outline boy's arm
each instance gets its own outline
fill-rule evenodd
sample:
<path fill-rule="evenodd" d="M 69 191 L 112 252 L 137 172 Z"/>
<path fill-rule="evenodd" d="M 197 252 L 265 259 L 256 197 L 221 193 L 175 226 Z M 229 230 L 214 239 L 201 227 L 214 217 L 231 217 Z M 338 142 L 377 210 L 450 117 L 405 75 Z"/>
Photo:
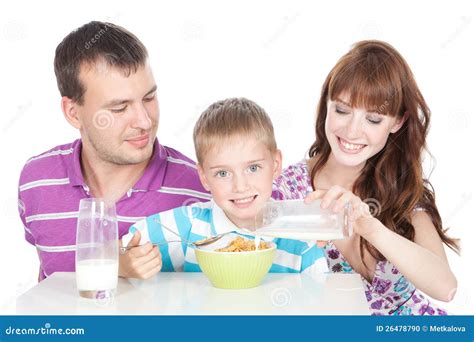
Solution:
<path fill-rule="evenodd" d="M 137 231 L 128 244 L 123 246 L 122 239 L 118 241 L 120 253 L 119 254 L 119 276 L 122 277 L 127 278 L 148 279 L 157 274 L 161 270 L 162 264 L 162 260 L 160 251 L 158 247 L 153 245 L 149 242 L 143 245 L 139 245 L 141 236 L 139 231 Z M 124 250 L 121 248 L 124 247 L 128 248 Z"/>
<path fill-rule="evenodd" d="M 154 275 L 162 269 L 168 271 L 177 271 L 182 269 L 184 263 L 185 249 L 182 244 L 176 243 L 168 244 L 169 241 L 187 240 L 192 224 L 192 210 L 188 207 L 179 207 L 149 217 L 132 225 L 129 230 L 129 233 L 122 237 L 122 246 L 128 247 L 123 257 L 125 265 L 132 266 L 131 270 L 136 271 L 144 265 L 138 261 L 141 256 L 149 250 L 151 251 L 155 250 L 159 253 L 160 267 L 155 273 L 149 270 L 147 276 L 150 277 Z M 127 254 L 135 260 L 125 260 Z M 167 229 L 163 228 L 162 223 Z M 159 246 L 153 245 L 154 244 L 159 244 Z"/>
<path fill-rule="evenodd" d="M 157 274 L 162 269 L 162 257 L 159 248 L 151 243 L 148 237 L 148 229 L 145 219 L 136 223 L 129 228 L 129 232 L 119 240 L 119 276 L 126 278 L 148 279 Z"/>

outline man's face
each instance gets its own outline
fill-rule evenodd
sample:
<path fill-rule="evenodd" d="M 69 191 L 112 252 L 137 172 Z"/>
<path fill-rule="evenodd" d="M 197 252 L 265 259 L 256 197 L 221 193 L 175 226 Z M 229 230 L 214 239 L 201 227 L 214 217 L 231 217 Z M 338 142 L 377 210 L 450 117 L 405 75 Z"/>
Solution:
<path fill-rule="evenodd" d="M 122 70 L 107 65 L 103 61 L 91 66 L 83 65 L 80 71 L 80 79 L 85 87 L 84 104 L 76 106 L 82 139 L 88 150 L 93 152 L 97 158 L 106 162 L 122 165 L 138 164 L 146 161 L 152 156 L 154 140 L 157 132 L 159 117 L 159 108 L 156 93 L 156 84 L 150 67 L 148 63 L 127 77 Z"/>

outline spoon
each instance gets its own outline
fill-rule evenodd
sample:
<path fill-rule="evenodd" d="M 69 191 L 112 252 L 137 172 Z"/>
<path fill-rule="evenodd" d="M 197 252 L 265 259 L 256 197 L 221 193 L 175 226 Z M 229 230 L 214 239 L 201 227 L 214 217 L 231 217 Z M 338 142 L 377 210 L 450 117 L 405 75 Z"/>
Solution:
<path fill-rule="evenodd" d="M 179 234 L 175 232 L 170 228 L 155 219 L 154 221 L 159 224 L 163 228 L 174 235 L 180 238 L 180 240 L 175 240 L 156 243 L 151 243 L 156 246 L 174 242 L 184 242 L 185 244 L 197 247 L 208 245 L 213 243 L 220 239 L 224 236 L 230 233 L 232 233 L 232 231 L 227 232 L 223 233 L 200 240 L 193 242 L 187 240 L 182 238 Z M 128 247 L 121 247 L 120 250 L 123 254 L 126 250 L 128 250 L 134 247 L 130 247 L 126 246 Z"/>

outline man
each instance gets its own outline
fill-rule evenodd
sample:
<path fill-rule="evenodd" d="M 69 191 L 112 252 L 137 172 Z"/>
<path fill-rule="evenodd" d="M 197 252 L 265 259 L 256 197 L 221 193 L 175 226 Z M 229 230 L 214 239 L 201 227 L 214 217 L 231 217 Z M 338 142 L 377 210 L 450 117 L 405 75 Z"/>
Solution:
<path fill-rule="evenodd" d="M 177 151 L 161 145 L 156 137 L 159 120 L 159 109 L 157 97 L 157 87 L 150 67 L 146 48 L 133 34 L 116 25 L 93 21 L 70 33 L 57 47 L 54 64 L 58 87 L 62 97 L 61 106 L 66 120 L 80 132 L 81 138 L 69 144 L 58 146 L 29 160 L 24 167 L 20 177 L 19 192 L 20 215 L 24 225 L 26 240 L 36 246 L 40 261 L 40 281 L 56 271 L 75 271 L 75 247 L 77 216 L 80 198 L 101 197 L 116 201 L 120 237 L 126 233 L 131 224 L 148 215 L 195 201 L 204 201 L 211 198 L 201 186 L 194 162 Z M 119 276 L 147 279 L 161 270 L 161 256 L 158 248 L 149 244 L 138 246 L 140 238 L 138 233 L 129 244 L 130 249 L 119 258 Z"/>

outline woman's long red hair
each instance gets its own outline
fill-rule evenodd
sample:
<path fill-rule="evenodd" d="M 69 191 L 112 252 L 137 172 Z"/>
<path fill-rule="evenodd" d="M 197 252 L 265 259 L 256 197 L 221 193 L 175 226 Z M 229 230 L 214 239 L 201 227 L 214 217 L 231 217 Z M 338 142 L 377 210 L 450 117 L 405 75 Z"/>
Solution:
<path fill-rule="evenodd" d="M 403 57 L 391 46 L 383 41 L 360 41 L 345 55 L 341 58 L 328 75 L 323 86 L 317 110 L 316 125 L 316 139 L 309 151 L 309 157 L 315 161 L 310 171 L 312 181 L 328 160 L 331 150 L 325 131 L 325 124 L 327 113 L 327 101 L 336 99 L 343 94 L 349 94 L 351 106 L 375 110 L 379 113 L 406 119 L 403 125 L 397 132 L 390 135 L 384 148 L 368 160 L 354 184 L 352 191 L 363 200 L 377 206 L 372 214 L 391 230 L 413 241 L 415 233 L 410 217 L 415 208 L 422 208 L 427 212 L 443 242 L 459 254 L 459 248 L 457 240 L 449 237 L 442 227 L 442 221 L 435 203 L 435 192 L 428 180 L 423 177 L 421 154 L 426 151 L 426 141 L 430 120 L 430 111 L 417 85 L 410 69 Z M 366 249 L 376 260 L 385 260 L 384 256 L 367 241 L 361 237 L 360 250 L 362 257 Z"/>

